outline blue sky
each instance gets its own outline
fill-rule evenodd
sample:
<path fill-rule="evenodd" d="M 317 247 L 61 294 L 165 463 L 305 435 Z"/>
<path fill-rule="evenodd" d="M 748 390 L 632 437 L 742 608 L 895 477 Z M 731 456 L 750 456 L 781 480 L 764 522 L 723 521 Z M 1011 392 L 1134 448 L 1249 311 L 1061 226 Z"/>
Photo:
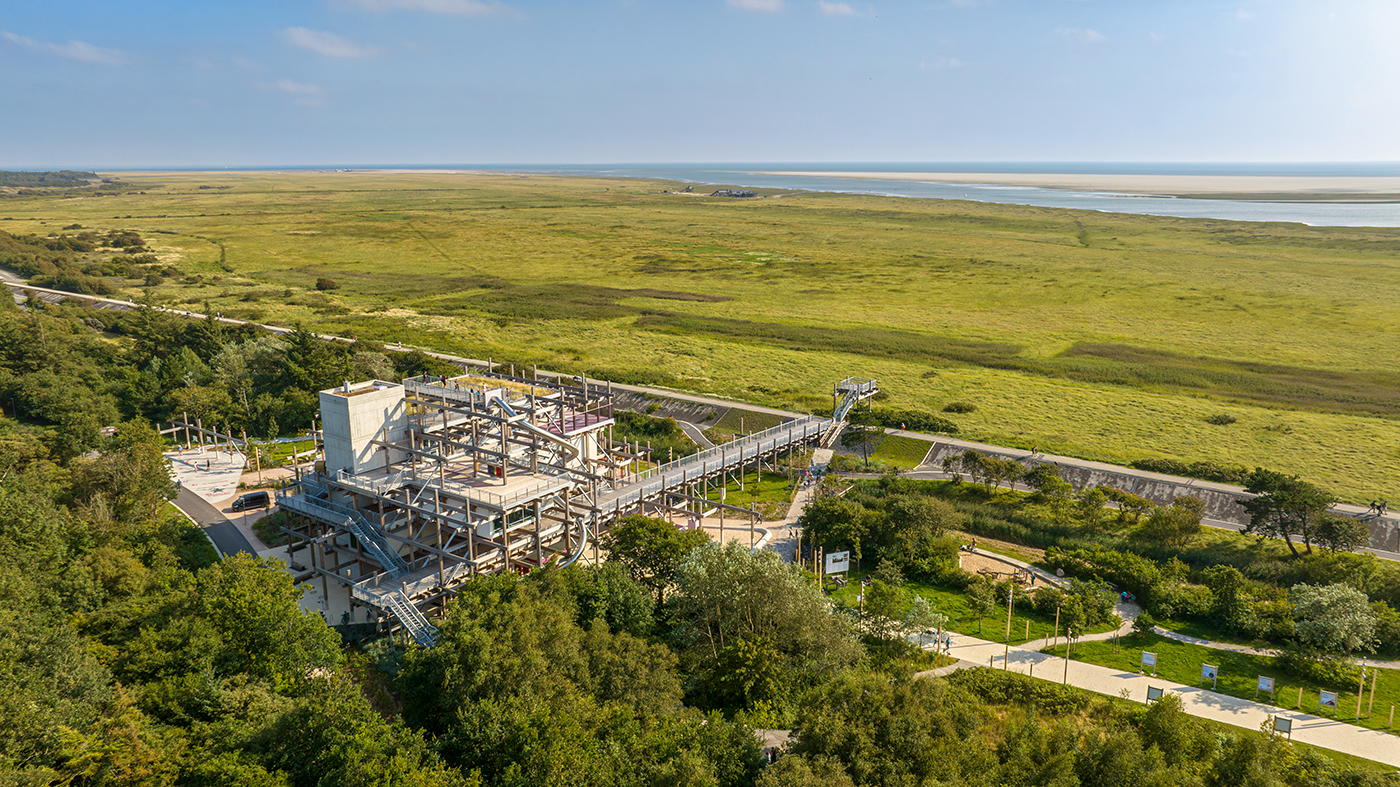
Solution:
<path fill-rule="evenodd" d="M 280 166 L 337 164 L 910 161 L 1355 161 L 1400 159 L 1400 3 L 1395 0 L 1114 0 L 930 0 L 926 2 L 791 0 L 500 0 L 147 0 L 13 0 L 0 8 L 0 167 Z"/>

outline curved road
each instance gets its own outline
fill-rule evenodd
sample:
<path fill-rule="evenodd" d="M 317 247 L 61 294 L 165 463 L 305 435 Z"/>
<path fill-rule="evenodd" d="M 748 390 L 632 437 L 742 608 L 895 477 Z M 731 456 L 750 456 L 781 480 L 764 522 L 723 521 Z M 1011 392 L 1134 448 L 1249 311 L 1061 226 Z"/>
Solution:
<path fill-rule="evenodd" d="M 224 558 L 244 551 L 256 557 L 257 551 L 235 524 L 230 520 L 217 508 L 190 490 L 182 488 L 173 504 L 199 525 L 205 532 Z"/>

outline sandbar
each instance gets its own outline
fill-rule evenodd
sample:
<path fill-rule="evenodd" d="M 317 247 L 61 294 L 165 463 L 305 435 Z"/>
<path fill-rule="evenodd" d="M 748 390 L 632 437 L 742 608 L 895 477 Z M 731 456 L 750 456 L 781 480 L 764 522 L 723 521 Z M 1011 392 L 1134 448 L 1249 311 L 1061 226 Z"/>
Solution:
<path fill-rule="evenodd" d="M 1013 173 L 798 171 L 769 171 L 756 174 L 784 176 L 912 181 L 1040 187 L 1082 191 L 1100 191 L 1135 194 L 1190 195 L 1235 194 L 1364 195 L 1400 195 L 1400 176 L 1267 176 Z"/>

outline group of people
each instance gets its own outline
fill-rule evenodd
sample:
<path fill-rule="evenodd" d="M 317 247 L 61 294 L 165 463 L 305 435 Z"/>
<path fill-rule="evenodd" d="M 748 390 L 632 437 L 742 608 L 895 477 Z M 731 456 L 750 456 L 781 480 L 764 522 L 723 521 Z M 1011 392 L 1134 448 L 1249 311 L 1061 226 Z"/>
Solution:
<path fill-rule="evenodd" d="M 1369 513 L 1378 516 L 1383 516 L 1387 514 L 1388 508 L 1388 503 L 1384 500 L 1377 501 L 1373 500 L 1369 507 Z"/>

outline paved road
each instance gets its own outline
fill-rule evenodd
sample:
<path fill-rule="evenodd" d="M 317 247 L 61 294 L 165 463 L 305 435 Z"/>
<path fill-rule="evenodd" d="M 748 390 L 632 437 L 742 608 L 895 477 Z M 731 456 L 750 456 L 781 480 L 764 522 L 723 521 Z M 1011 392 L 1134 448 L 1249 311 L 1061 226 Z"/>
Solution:
<path fill-rule="evenodd" d="M 685 421 L 677 421 L 684 433 L 693 441 L 700 446 L 702 450 L 716 447 L 716 445 L 706 436 L 701 428 L 691 422 Z"/>
<path fill-rule="evenodd" d="M 242 551 L 257 556 L 257 551 L 235 524 L 224 515 L 219 509 L 188 489 L 182 489 L 173 503 L 203 528 L 222 556 L 226 557 Z"/>

